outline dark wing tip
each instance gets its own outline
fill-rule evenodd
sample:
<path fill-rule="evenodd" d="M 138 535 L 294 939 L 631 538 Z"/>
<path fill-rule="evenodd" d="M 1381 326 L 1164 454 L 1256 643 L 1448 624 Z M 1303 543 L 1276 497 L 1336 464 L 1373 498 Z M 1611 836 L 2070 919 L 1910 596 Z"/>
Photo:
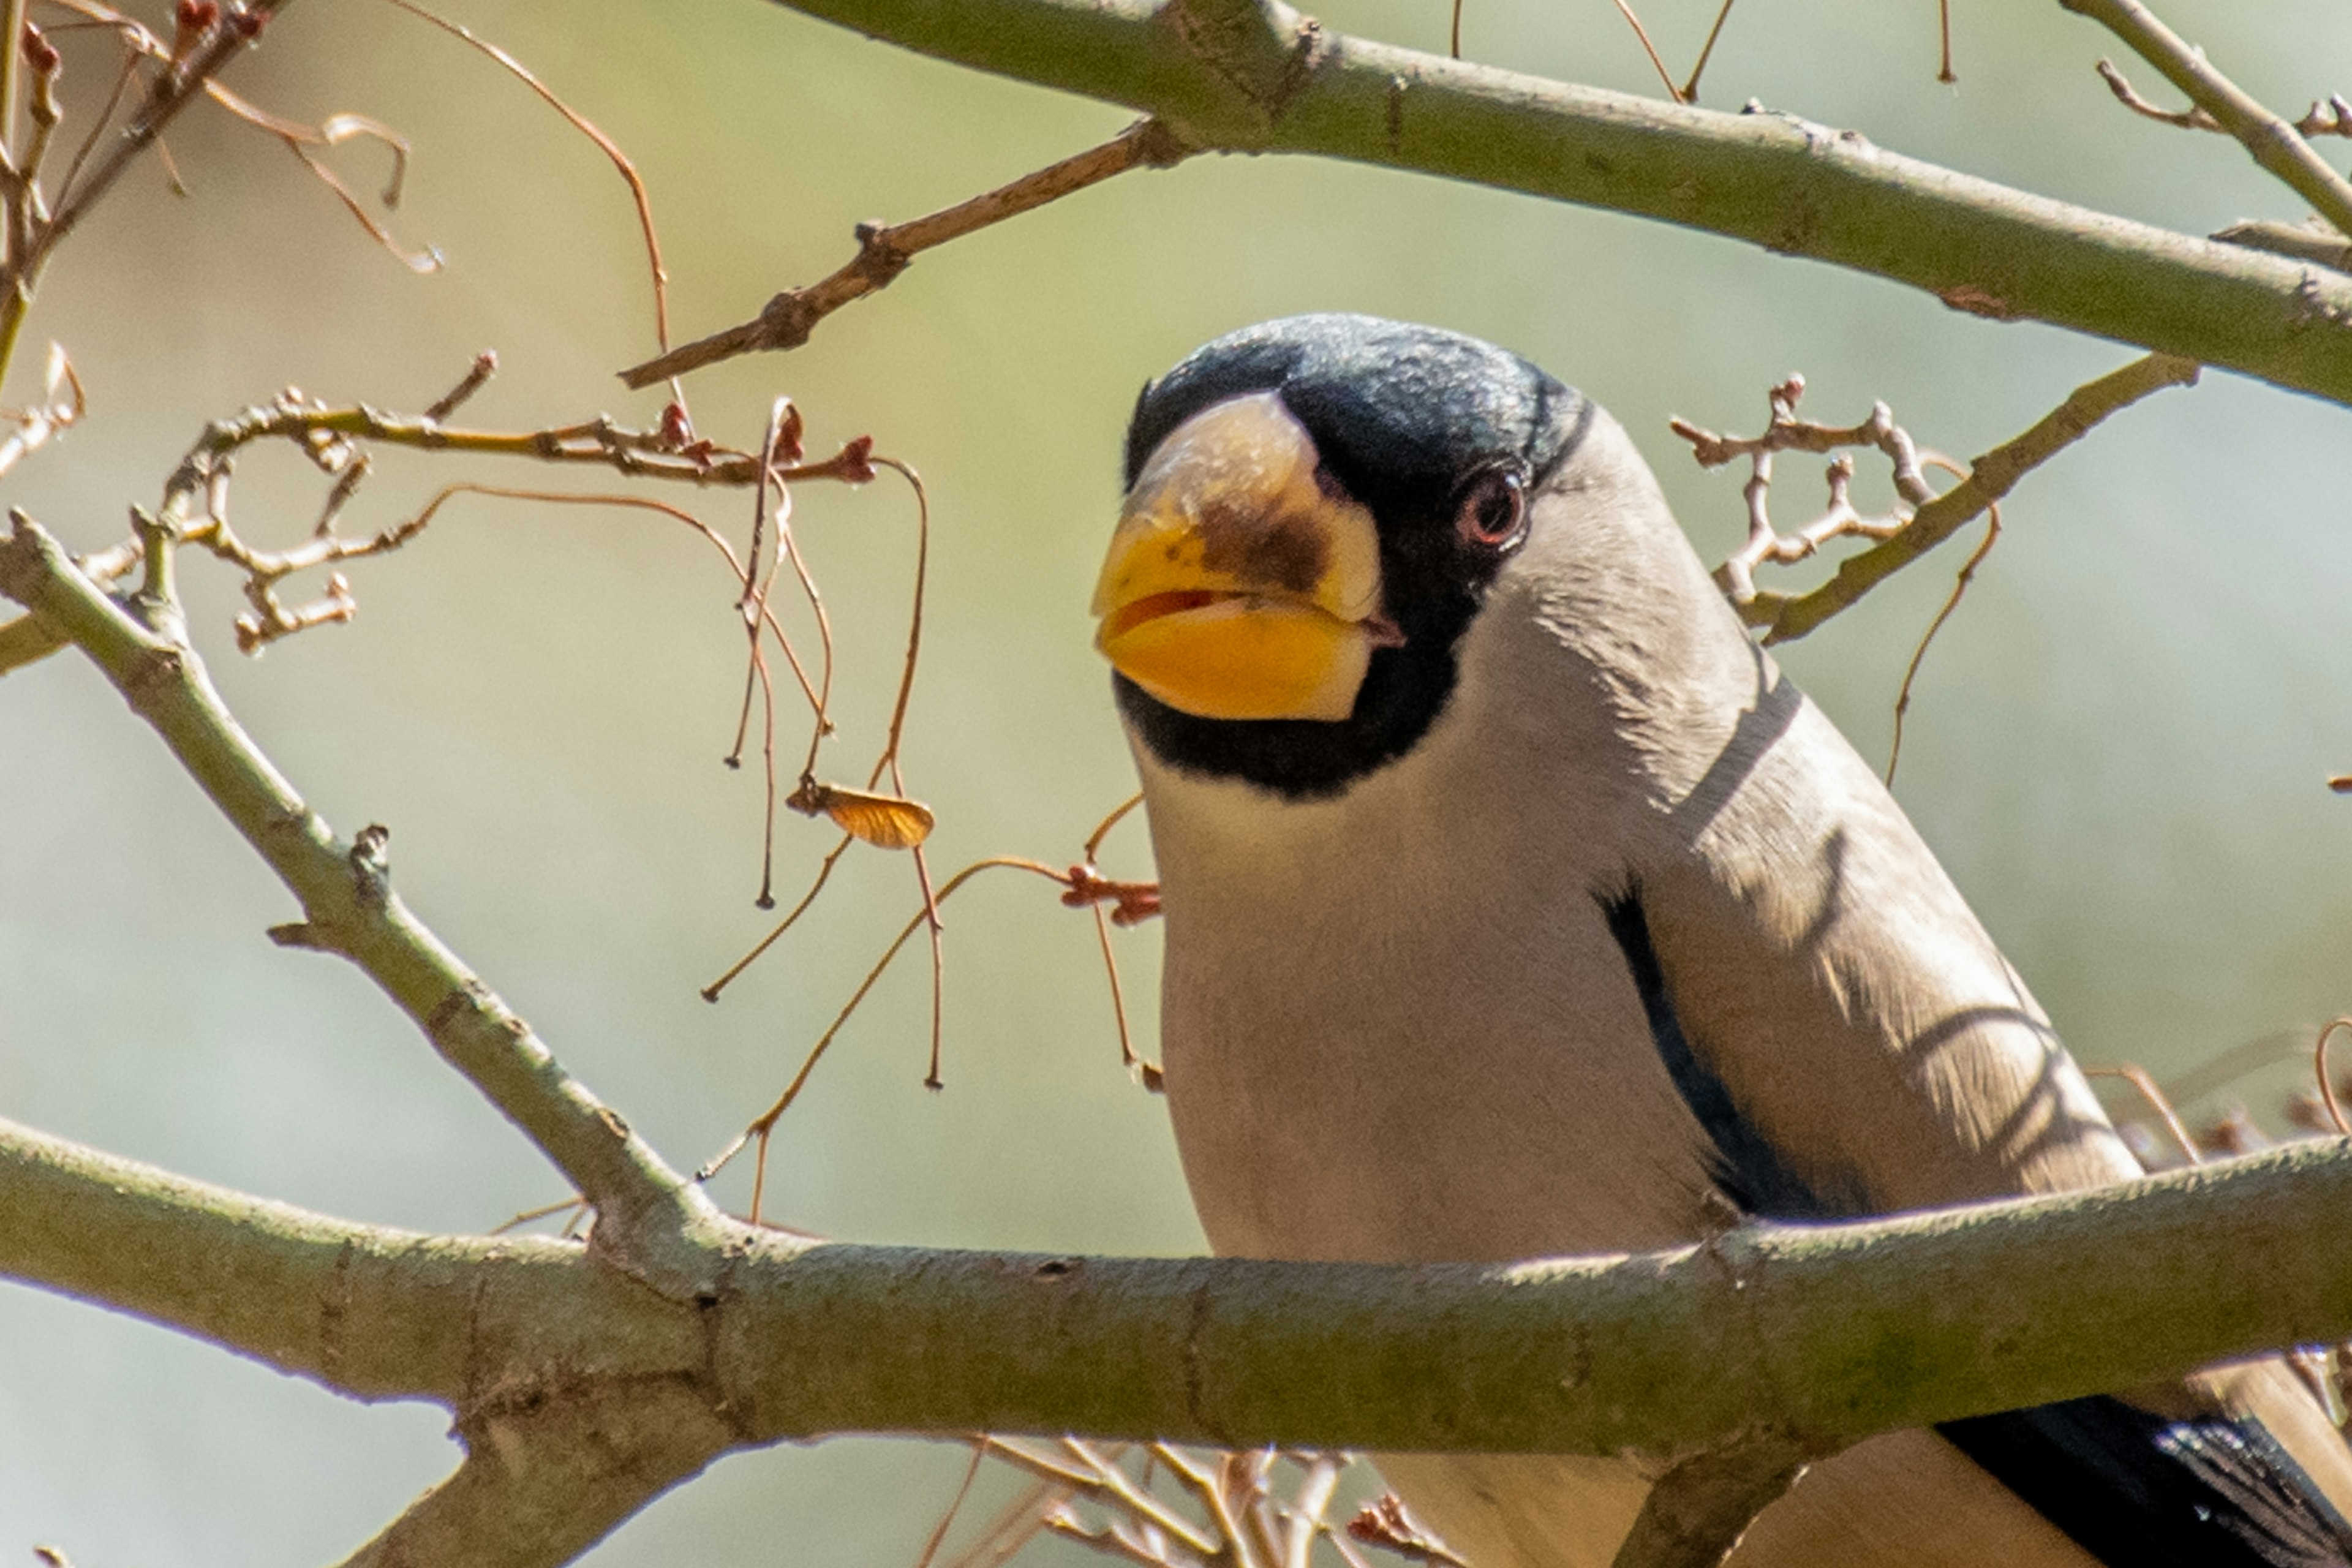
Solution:
<path fill-rule="evenodd" d="M 2172 1420 L 2111 1396 L 2094 1396 L 1942 1424 L 1939 1433 L 2108 1568 L 2345 1568 L 2352 1563 L 2352 1528 L 2256 1419 Z"/>

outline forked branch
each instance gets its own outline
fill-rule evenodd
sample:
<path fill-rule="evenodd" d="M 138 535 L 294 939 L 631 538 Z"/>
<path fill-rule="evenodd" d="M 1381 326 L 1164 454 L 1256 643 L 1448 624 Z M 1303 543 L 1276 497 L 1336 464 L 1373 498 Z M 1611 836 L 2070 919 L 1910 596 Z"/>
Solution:
<path fill-rule="evenodd" d="M 2334 227 L 2352 237 L 2352 184 L 2312 148 L 2304 132 L 2243 90 L 2138 0 L 2058 0 L 2063 8 L 2101 22 L 2187 96 L 2210 125 L 2239 139 L 2255 163 L 2298 193 Z M 2141 103 L 2110 66 L 2101 73 L 2126 105 L 2158 118 L 2169 117 Z M 2191 116 L 2173 120 L 2174 124 L 2198 124 Z"/>
<path fill-rule="evenodd" d="M 1822 426 L 1796 419 L 1794 408 L 1804 384 L 1798 376 L 1772 390 L 1770 421 L 1762 436 L 1727 438 L 1677 418 L 1672 427 L 1693 445 L 1696 460 L 1709 468 L 1746 456 L 1753 467 L 1747 488 L 1750 539 L 1718 571 L 1718 580 L 1748 624 L 1764 629 L 1767 644 L 1804 637 L 2003 500 L 2027 473 L 2079 439 L 2111 415 L 2165 387 L 2194 384 L 2200 366 L 2168 355 L 2150 354 L 2078 388 L 2054 410 L 2024 432 L 1978 458 L 1959 482 L 1939 494 L 1931 491 L 1921 472 L 1921 455 L 1882 403 L 1864 422 L 1850 427 Z M 1876 447 L 1888 457 L 1899 500 L 1884 518 L 1866 518 L 1854 509 L 1848 494 L 1853 465 L 1841 457 L 1830 470 L 1830 504 L 1820 519 L 1790 536 L 1777 532 L 1766 506 L 1773 453 L 1790 450 L 1822 452 L 1860 446 Z M 1872 546 L 1843 561 L 1830 579 L 1811 590 L 1791 595 L 1756 587 L 1753 570 L 1764 563 L 1801 561 L 1830 540 L 1844 536 L 1868 537 Z"/>
<path fill-rule="evenodd" d="M 678 1244 L 716 1209 L 558 1063 L 538 1036 L 405 909 L 391 887 L 383 829 L 374 826 L 348 841 L 339 838 L 259 751 L 223 705 L 199 658 L 179 635 L 179 606 L 169 598 L 168 551 L 149 548 L 147 586 L 127 602 L 118 602 L 73 563 L 48 533 L 20 513 L 11 513 L 11 531 L 0 539 L 0 592 L 87 653 L 300 903 L 303 919 L 272 933 L 283 944 L 334 951 L 359 965 L 416 1022 L 435 1048 L 528 1136 L 599 1211 L 596 1237 L 632 1269 L 669 1288 L 691 1289 L 709 1264 Z"/>

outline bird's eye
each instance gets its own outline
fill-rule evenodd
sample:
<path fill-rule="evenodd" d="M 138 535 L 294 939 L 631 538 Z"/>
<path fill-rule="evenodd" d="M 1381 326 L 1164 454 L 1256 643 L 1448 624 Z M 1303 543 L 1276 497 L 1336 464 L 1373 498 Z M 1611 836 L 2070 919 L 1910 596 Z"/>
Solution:
<path fill-rule="evenodd" d="M 1456 505 L 1456 531 L 1465 542 L 1486 549 L 1498 549 L 1516 544 L 1524 528 L 1527 503 L 1525 478 L 1516 467 L 1492 468 L 1477 475 L 1463 489 Z"/>

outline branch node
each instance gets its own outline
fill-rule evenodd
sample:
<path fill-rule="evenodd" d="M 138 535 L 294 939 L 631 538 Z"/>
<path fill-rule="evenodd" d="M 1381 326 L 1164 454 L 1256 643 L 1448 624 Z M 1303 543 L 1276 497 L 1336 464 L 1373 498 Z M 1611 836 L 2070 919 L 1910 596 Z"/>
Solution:
<path fill-rule="evenodd" d="M 270 942 L 282 948 L 336 953 L 343 953 L 344 948 L 326 928 L 306 921 L 295 921 L 268 927 L 266 934 Z"/>

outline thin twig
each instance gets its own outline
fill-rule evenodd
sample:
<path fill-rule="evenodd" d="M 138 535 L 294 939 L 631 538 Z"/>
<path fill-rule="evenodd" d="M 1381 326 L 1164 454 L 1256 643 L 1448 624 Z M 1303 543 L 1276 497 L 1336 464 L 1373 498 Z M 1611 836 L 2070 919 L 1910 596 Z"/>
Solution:
<path fill-rule="evenodd" d="M 1065 1483 L 1040 1479 L 1009 1501 L 971 1543 L 946 1568 L 1002 1568 L 1003 1564 L 1027 1545 L 1044 1527 L 1045 1514 L 1066 1501 L 1073 1492 Z"/>
<path fill-rule="evenodd" d="M 1678 101 L 1684 101 L 1680 91 L 1629 0 L 1613 0 L 1617 9 L 1632 27 L 1644 52 L 1670 97 Z"/>
<path fill-rule="evenodd" d="M 2348 1125 L 2329 1070 L 2328 1049 L 2331 1037 L 2337 1028 L 2352 1028 L 2352 1017 L 2339 1016 L 2332 1020 L 2320 1030 L 2314 1047 L 2314 1065 L 2322 1100 L 2330 1121 L 2340 1135 L 2352 1136 L 2352 1125 Z"/>
<path fill-rule="evenodd" d="M 699 1169 L 698 1178 L 706 1181 L 727 1164 L 750 1138 L 759 1143 L 759 1169 L 763 1173 L 768 1142 L 777 1121 L 799 1096 L 814 1069 L 837 1036 L 911 937 L 931 918 L 935 908 L 979 873 L 994 868 L 1022 869 L 1060 883 L 1066 881 L 1065 874 L 1051 867 L 1022 857 L 1004 856 L 987 858 L 960 870 L 903 927 L 820 1037 L 790 1082 L 773 1103 L 750 1123 L 745 1131 Z M 755 1177 L 755 1200 L 751 1219 L 758 1221 L 759 1178 Z M 794 918 L 814 898 L 814 890 L 794 911 Z M 742 970 L 740 962 L 719 984 Z"/>
<path fill-rule="evenodd" d="M 377 244 L 413 271 L 422 274 L 436 271 L 445 264 L 437 248 L 412 249 L 401 244 L 333 169 L 314 154 L 313 148 L 331 148 L 354 138 L 372 140 L 390 151 L 394 165 L 379 199 L 387 209 L 398 206 L 410 150 L 404 138 L 367 116 L 340 113 L 313 127 L 270 113 L 215 82 L 208 89 L 215 100 L 239 119 L 279 140 L 314 177 L 326 186 Z"/>
<path fill-rule="evenodd" d="M 2340 231 L 2352 236 L 2352 184 L 2319 154 L 2295 127 L 2257 100 L 2209 62 L 2202 52 L 2181 38 L 2138 0 L 2058 0 L 2063 8 L 2098 20 L 2170 81 L 2221 128 L 2240 141 L 2255 163 L 2303 196 L 2321 216 Z M 2109 74 L 2109 86 L 2116 89 L 2119 79 Z"/>
<path fill-rule="evenodd" d="M 227 62 L 255 40 L 290 0 L 252 0 L 248 5 L 217 20 L 205 36 L 153 79 L 144 100 L 89 173 L 88 180 L 58 201 L 55 213 L 35 226 L 22 247 L 12 249 L 0 271 L 0 374 L 4 376 L 47 259 L 149 145 L 160 143 L 161 135 Z M 105 8 L 84 3 L 70 7 L 86 15 L 97 15 Z M 5 51 L 13 60 L 17 44 L 12 38 Z M 141 37 L 152 37 L 121 17 Z"/>
<path fill-rule="evenodd" d="M 127 48 L 113 85 L 101 109 L 79 144 L 57 188 L 56 200 L 61 203 L 69 196 L 82 170 L 109 127 L 140 67 L 142 57 L 134 50 Z"/>
<path fill-rule="evenodd" d="M 652 280 L 657 345 L 667 352 L 670 344 L 667 292 L 668 275 L 664 262 L 647 187 L 631 160 L 605 132 L 567 103 L 515 57 L 461 25 L 446 19 L 410 0 L 388 0 L 389 4 L 464 41 L 523 83 L 604 153 L 628 186 L 643 237 Z"/>
<path fill-rule="evenodd" d="M 2095 68 L 2118 101 L 2139 116 L 2179 128 L 2230 134 L 2229 131 L 2207 110 L 2196 104 L 2184 110 L 2166 110 L 2142 97 L 2111 59 L 2101 58 Z M 2321 136 L 2352 138 L 2352 100 L 2335 93 L 2324 100 L 2315 100 L 2306 113 L 2292 124 L 2296 133 L 2307 139 Z"/>
<path fill-rule="evenodd" d="M 2001 528 L 2000 506 L 1996 503 L 1988 509 L 1989 522 L 1984 538 L 1958 571 L 1952 589 L 1915 648 L 1903 676 L 1895 707 L 1889 758 L 1885 773 L 1885 783 L 1891 788 L 1897 769 L 1913 685 L 1929 646 L 1959 604 L 1976 573 L 1996 542 Z"/>
<path fill-rule="evenodd" d="M 840 857 L 856 839 L 845 832 L 832 850 L 825 855 L 809 889 L 776 925 L 740 958 L 698 993 L 706 1001 L 716 1003 L 726 987 L 787 932 L 820 894 Z M 706 1180 L 711 1168 L 706 1166 L 701 1176 Z"/>
<path fill-rule="evenodd" d="M 489 1229 L 486 1234 L 491 1236 L 507 1234 L 521 1226 L 562 1213 L 576 1213 L 586 1206 L 583 1199 L 574 1194 L 565 1199 L 520 1212 Z"/>
<path fill-rule="evenodd" d="M 904 727 L 919 658 L 927 591 L 929 535 L 929 494 L 918 471 L 911 465 L 891 457 L 874 457 L 874 465 L 893 469 L 910 486 L 918 504 L 917 551 L 908 637 L 900 679 L 881 753 L 867 781 L 870 790 L 887 768 L 895 792 L 902 798 L 908 795 L 899 760 Z M 932 977 L 929 1052 L 924 1084 L 934 1091 L 943 1087 L 940 1066 L 944 1009 L 944 973 L 943 933 L 935 892 L 924 847 L 919 842 L 913 846 L 912 858 L 927 919 Z"/>
<path fill-rule="evenodd" d="M 2084 1067 L 2083 1071 L 2086 1078 L 2111 1077 L 2128 1082 L 2158 1116 L 2190 1165 L 2201 1163 L 2202 1157 L 2198 1144 L 2165 1091 L 2142 1067 L 2128 1064 Z"/>
<path fill-rule="evenodd" d="M 1832 506 L 1815 528 L 1828 534 L 1880 531 L 1876 543 L 1843 561 L 1829 579 L 1808 592 L 1792 595 L 1756 588 L 1741 573 L 1766 559 L 1793 559 L 1810 552 L 1803 534 L 1784 541 L 1761 510 L 1771 452 L 1872 444 L 1889 453 L 1906 502 L 1925 487 L 1914 462 L 1906 466 L 1898 452 L 1908 440 L 1890 420 L 1882 433 L 1877 416 L 1846 430 L 1794 421 L 1793 397 L 1802 390 L 1800 377 L 1773 390 L 1774 422 L 1761 437 L 1724 438 L 1677 418 L 1672 427 L 1693 444 L 1695 458 L 1709 468 L 1745 455 L 1761 469 L 1748 483 L 1750 541 L 1718 573 L 1718 580 L 1747 624 L 1763 628 L 1767 644 L 1801 638 L 1855 603 L 1878 584 L 1927 552 L 2008 494 L 2027 473 L 2083 437 L 2109 416 L 2167 386 L 2194 384 L 2200 366 L 2174 356 L 2152 353 L 2081 386 L 2031 428 L 1978 458 L 1958 484 L 1885 520 L 1895 526 L 1857 518 L 1842 526 L 1843 479 L 1832 473 Z"/>
<path fill-rule="evenodd" d="M 983 1444 L 974 1441 L 971 1445 L 970 1460 L 958 1487 L 919 1556 L 913 1568 L 930 1568 L 955 1519 L 969 1496 L 987 1452 Z"/>
<path fill-rule="evenodd" d="M 1735 0 L 1723 0 L 1688 78 L 1676 95 L 1683 102 L 1696 104 L 1700 79 L 1726 24 Z"/>
<path fill-rule="evenodd" d="M 1137 167 L 1168 168 L 1189 154 L 1192 148 L 1161 121 L 1146 118 L 1110 141 L 950 208 L 896 226 L 862 225 L 857 227 L 858 254 L 820 282 L 777 294 L 752 321 L 685 345 L 620 373 L 625 385 L 638 388 L 751 352 L 788 350 L 803 344 L 821 320 L 854 300 L 888 286 L 917 254 L 1040 206 Z"/>

